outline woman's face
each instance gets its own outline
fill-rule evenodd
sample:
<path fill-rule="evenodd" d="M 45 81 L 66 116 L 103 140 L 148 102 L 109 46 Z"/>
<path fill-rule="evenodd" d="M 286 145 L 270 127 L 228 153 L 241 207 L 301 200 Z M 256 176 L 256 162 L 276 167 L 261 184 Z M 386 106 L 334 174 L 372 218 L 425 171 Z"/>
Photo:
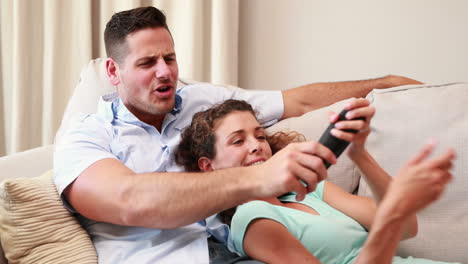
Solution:
<path fill-rule="evenodd" d="M 223 118 L 215 122 L 214 131 L 216 139 L 215 147 L 216 155 L 214 159 L 210 160 L 202 157 L 199 161 L 199 165 L 202 171 L 207 171 L 233 167 L 257 165 L 269 159 L 272 155 L 271 149 L 266 139 L 266 134 L 263 128 L 259 124 L 255 117 L 252 113 L 245 111 L 236 111 L 229 114 Z"/>

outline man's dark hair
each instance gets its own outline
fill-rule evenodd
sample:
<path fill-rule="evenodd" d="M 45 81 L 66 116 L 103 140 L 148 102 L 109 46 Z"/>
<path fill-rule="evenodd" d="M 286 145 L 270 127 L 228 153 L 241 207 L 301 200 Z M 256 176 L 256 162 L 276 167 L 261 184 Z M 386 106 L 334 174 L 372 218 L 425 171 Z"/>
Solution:
<path fill-rule="evenodd" d="M 121 63 L 128 51 L 128 47 L 126 41 L 126 37 L 130 34 L 139 30 L 147 28 L 153 28 L 162 27 L 166 29 L 170 32 L 166 22 L 166 17 L 163 12 L 156 8 L 151 6 L 147 7 L 141 7 L 117 13 L 115 13 L 106 25 L 104 33 L 104 39 L 107 56 Z"/>

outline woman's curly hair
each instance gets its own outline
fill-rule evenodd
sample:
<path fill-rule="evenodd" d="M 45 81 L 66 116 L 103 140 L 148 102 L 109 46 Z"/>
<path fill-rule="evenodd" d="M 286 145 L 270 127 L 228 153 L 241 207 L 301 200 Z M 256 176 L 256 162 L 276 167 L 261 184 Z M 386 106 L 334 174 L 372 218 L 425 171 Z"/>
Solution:
<path fill-rule="evenodd" d="M 198 160 L 202 157 L 213 159 L 216 155 L 215 148 L 216 138 L 214 132 L 214 127 L 217 121 L 223 118 L 229 114 L 236 111 L 242 111 L 249 112 L 256 117 L 256 114 L 251 105 L 244 101 L 231 99 L 214 106 L 204 111 L 196 113 L 193 117 L 191 124 L 184 130 L 181 136 L 181 141 L 178 148 L 175 153 L 175 159 L 177 164 L 184 166 L 185 170 L 191 172 L 201 171 L 198 165 Z M 306 137 L 296 132 L 277 132 L 270 136 L 267 136 L 267 140 L 270 145 L 273 153 L 275 153 L 290 143 L 295 142 L 304 141 Z"/>

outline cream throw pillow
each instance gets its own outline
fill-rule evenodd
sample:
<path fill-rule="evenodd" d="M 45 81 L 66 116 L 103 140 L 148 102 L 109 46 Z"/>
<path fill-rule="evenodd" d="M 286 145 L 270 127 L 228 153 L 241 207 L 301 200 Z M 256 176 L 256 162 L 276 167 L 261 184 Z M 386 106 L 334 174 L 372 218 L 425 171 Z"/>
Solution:
<path fill-rule="evenodd" d="M 97 257 L 96 252 L 88 235 L 75 218 L 63 206 L 52 180 L 53 174 L 52 170 L 36 178 L 8 179 L 0 183 L 0 239 L 6 257 L 10 264 L 19 263 L 97 263 Z"/>

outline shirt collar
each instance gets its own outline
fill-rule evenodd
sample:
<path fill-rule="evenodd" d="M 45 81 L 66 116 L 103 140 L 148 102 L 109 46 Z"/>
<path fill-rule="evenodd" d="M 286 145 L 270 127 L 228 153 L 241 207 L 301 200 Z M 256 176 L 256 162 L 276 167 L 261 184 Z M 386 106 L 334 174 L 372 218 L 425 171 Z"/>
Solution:
<path fill-rule="evenodd" d="M 178 94 L 178 91 L 175 95 L 175 104 L 173 110 L 172 109 L 171 114 L 175 116 L 176 115 L 182 110 L 182 105 L 183 101 L 182 97 Z"/>
<path fill-rule="evenodd" d="M 112 92 L 114 93 L 107 94 L 101 97 L 98 105 L 98 109 L 97 113 L 102 116 L 103 116 L 106 121 L 110 122 L 117 118 L 129 123 L 143 123 L 128 110 L 116 92 Z M 183 99 L 177 92 L 175 95 L 175 104 L 173 110 L 169 113 L 175 116 L 182 110 L 183 103 Z"/>
<path fill-rule="evenodd" d="M 102 96 L 99 101 L 98 105 L 97 114 L 103 117 L 107 122 L 111 122 L 114 118 L 114 114 L 112 108 L 112 104 L 118 97 L 117 92 L 112 92 L 114 93 L 107 94 Z"/>

